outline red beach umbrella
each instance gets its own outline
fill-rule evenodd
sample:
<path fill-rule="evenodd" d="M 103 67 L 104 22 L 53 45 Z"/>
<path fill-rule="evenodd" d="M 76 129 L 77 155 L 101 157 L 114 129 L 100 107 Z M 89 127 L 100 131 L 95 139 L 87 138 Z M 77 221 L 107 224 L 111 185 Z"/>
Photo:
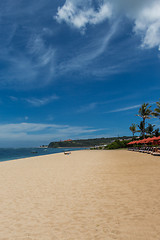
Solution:
<path fill-rule="evenodd" d="M 131 141 L 133 142 L 129 142 L 128 145 L 136 144 L 134 143 L 137 141 Z"/>
<path fill-rule="evenodd" d="M 147 139 L 143 139 L 142 141 L 141 139 L 141 143 L 147 143 Z"/>
<path fill-rule="evenodd" d="M 154 144 L 154 145 L 158 145 L 159 143 L 158 142 L 160 141 L 160 137 L 154 137 L 150 139 L 150 142 Z"/>
<path fill-rule="evenodd" d="M 153 141 L 157 141 L 159 139 L 156 137 L 152 137 L 151 140 Z"/>
<path fill-rule="evenodd" d="M 133 144 L 133 140 L 132 142 L 130 142 L 126 145 L 132 145 Z"/>
<path fill-rule="evenodd" d="M 150 137 L 146 139 L 146 143 L 148 143 L 152 141 L 152 137 L 151 139 Z"/>
<path fill-rule="evenodd" d="M 154 143 L 155 141 L 156 144 L 160 144 L 160 136 L 158 137 L 154 137 L 150 138 L 149 136 L 149 138 L 136 141 L 129 142 L 127 145 L 139 144 L 150 143 Z"/>
<path fill-rule="evenodd" d="M 157 141 L 160 140 L 160 136 L 158 137 L 153 137 L 152 139 L 153 141 Z"/>

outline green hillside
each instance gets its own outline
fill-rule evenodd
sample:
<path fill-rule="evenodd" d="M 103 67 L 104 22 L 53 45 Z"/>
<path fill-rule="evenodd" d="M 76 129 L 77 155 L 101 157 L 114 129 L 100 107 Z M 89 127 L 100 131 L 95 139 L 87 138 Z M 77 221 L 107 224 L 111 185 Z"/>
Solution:
<path fill-rule="evenodd" d="M 51 142 L 48 146 L 48 148 L 52 148 L 67 147 L 67 148 L 72 147 L 92 147 L 102 145 L 107 145 L 116 140 L 121 139 L 128 139 L 132 137 L 128 137 L 124 136 L 123 137 L 119 137 L 105 138 L 86 139 L 76 140 L 67 141 Z"/>

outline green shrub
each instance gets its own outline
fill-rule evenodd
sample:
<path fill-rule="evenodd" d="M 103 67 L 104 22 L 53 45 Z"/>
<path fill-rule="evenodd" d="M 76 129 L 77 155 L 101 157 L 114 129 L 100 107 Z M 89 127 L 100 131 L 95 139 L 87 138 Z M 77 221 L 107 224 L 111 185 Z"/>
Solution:
<path fill-rule="evenodd" d="M 113 142 L 105 147 L 105 149 L 114 149 L 127 148 L 127 143 L 130 141 L 122 140 L 124 141 L 117 140 Z"/>

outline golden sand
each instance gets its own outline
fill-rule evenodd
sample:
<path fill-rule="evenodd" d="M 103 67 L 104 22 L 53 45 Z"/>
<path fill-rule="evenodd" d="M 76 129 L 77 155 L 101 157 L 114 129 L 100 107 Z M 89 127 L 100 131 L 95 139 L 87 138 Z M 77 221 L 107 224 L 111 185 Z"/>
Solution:
<path fill-rule="evenodd" d="M 4 162 L 0 162 L 0 240 L 116 240 L 160 240 L 160 157 L 155 157 L 146 154 L 131 152 L 125 150 L 107 151 L 87 151 L 74 151 L 71 155 L 57 154 Z"/>

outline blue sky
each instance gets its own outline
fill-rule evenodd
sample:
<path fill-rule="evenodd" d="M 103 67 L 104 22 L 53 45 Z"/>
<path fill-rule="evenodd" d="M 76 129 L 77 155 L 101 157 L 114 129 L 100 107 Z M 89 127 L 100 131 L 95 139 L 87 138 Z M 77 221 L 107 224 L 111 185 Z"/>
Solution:
<path fill-rule="evenodd" d="M 57 140 L 103 137 L 130 135 L 129 126 L 133 123 L 139 123 L 140 119 L 136 116 L 139 106 L 145 102 L 151 103 L 155 108 L 155 102 L 159 100 L 160 93 L 160 0 L 144 0 L 140 1 L 124 0 L 73 0 L 59 1 L 43 0 L 37 1 L 1 0 L 0 5 L 0 143 L 2 147 L 37 146 Z M 154 119 L 150 121 L 155 123 L 157 127 L 160 125 L 158 120 Z"/>

